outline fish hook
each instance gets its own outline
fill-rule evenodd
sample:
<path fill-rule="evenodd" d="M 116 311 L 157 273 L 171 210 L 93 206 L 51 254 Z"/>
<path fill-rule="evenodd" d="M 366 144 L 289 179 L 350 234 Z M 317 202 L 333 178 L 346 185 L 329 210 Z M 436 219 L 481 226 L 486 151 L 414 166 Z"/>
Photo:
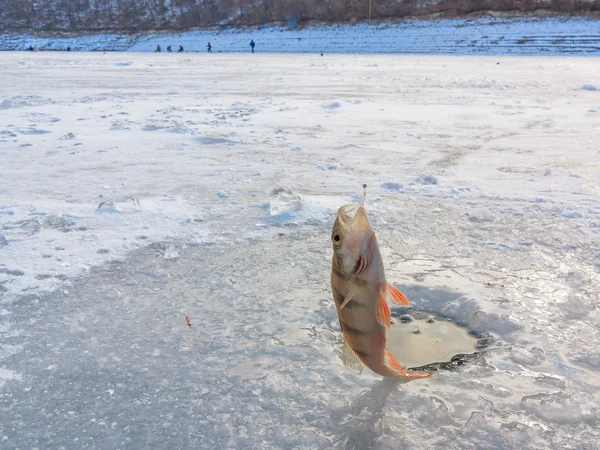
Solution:
<path fill-rule="evenodd" d="M 360 205 L 363 206 L 364 206 L 364 204 L 366 196 L 366 192 L 367 184 L 363 184 L 362 186 L 363 188 L 363 194 L 361 196 Z"/>

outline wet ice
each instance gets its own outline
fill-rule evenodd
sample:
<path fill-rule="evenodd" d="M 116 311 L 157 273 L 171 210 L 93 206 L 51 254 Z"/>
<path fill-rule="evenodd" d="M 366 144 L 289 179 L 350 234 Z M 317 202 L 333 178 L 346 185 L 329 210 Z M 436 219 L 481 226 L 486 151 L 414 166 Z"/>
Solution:
<path fill-rule="evenodd" d="M 33 55 L 7 55 L 0 118 L 4 170 L 0 182 L 0 395 L 2 438 L 12 447 L 71 447 L 77 438 L 81 448 L 151 447 L 380 448 L 498 448 L 585 448 L 600 439 L 600 319 L 598 305 L 598 187 L 596 122 L 588 107 L 596 104 L 597 91 L 577 89 L 594 79 L 595 59 L 503 58 L 500 72 L 495 58 L 340 56 L 262 56 L 260 63 L 241 55 L 219 55 L 219 64 L 206 65 L 203 54 L 156 63 L 152 55 L 127 55 L 133 65 L 118 66 L 123 56 L 72 54 L 68 63 L 51 52 Z M 338 206 L 358 200 L 363 182 L 369 185 L 367 207 L 382 250 L 387 278 L 408 296 L 414 308 L 472 329 L 478 358 L 442 368 L 430 379 L 401 385 L 366 372 L 359 377 L 343 368 L 339 355 L 342 340 L 329 287 L 331 228 Z M 344 89 L 331 75 L 338 72 L 344 76 Z M 60 74 L 61 88 L 47 85 Z M 32 76 L 23 79 L 21 59 Z M 169 73 L 168 87 L 156 75 Z M 20 133 L 31 128 L 49 133 Z M 408 312 L 392 308 L 396 317 Z"/>

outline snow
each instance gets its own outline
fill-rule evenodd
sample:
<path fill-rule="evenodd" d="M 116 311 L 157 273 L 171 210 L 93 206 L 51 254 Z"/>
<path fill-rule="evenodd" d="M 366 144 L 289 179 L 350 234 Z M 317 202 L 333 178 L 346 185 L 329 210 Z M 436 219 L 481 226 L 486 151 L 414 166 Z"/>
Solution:
<path fill-rule="evenodd" d="M 598 121 L 598 92 L 580 87 L 598 84 L 600 61 L 595 57 L 571 57 L 203 54 L 41 53 L 4 53 L 0 89 L 0 397 L 0 438 L 3 448 L 415 448 L 539 448 L 585 448 L 600 440 L 600 313 L 598 308 L 600 212 Z M 340 332 L 329 284 L 331 253 L 330 234 L 337 207 L 357 199 L 367 183 L 367 209 L 382 249 L 387 276 L 418 308 L 494 336 L 489 349 L 475 361 L 440 371 L 430 378 L 401 385 L 365 370 L 361 377 L 343 368 L 340 359 Z"/>
<path fill-rule="evenodd" d="M 254 39 L 258 53 L 370 53 L 475 54 L 579 54 L 598 55 L 600 51 L 600 21 L 582 17 L 560 18 L 491 18 L 440 20 L 408 20 L 398 23 L 338 25 L 314 24 L 301 29 L 293 29 L 270 25 L 246 29 L 231 29 L 197 30 L 174 33 L 137 34 L 133 35 L 101 34 L 76 37 L 53 37 L 49 38 L 23 34 L 6 33 L 0 36 L 0 50 L 24 50 L 35 42 L 43 50 L 64 50 L 68 47 L 78 51 L 119 51 L 152 52 L 160 45 L 165 53 L 169 44 L 175 52 L 181 44 L 187 52 L 207 52 L 207 42 L 212 44 L 213 52 L 250 52 L 249 42 Z"/>

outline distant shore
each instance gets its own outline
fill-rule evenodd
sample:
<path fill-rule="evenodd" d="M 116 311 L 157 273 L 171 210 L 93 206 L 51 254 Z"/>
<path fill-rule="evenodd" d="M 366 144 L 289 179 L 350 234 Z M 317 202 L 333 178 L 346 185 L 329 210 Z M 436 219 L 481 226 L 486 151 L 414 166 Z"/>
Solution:
<path fill-rule="evenodd" d="M 297 29 L 275 26 L 218 30 L 196 30 L 177 33 L 159 33 L 128 35 L 110 34 L 99 34 L 65 37 L 41 37 L 30 34 L 19 34 L 9 33 L 0 35 L 0 50 L 24 50 L 35 44 L 43 51 L 105 51 L 154 52 L 159 44 L 164 53 L 170 44 L 175 52 L 181 44 L 186 52 L 205 52 L 210 41 L 213 53 L 230 52 L 250 52 L 249 40 L 256 41 L 256 53 L 364 53 L 461 54 L 511 54 L 515 55 L 540 54 L 600 55 L 600 21 L 586 18 L 554 18 L 497 18 L 425 20 L 413 20 L 396 23 L 325 25 L 320 24 Z"/>

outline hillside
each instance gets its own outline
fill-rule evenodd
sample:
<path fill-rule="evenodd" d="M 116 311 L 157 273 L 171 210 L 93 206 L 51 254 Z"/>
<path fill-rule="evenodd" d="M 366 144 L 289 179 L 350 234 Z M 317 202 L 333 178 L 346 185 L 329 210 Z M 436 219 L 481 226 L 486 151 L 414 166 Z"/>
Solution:
<path fill-rule="evenodd" d="M 106 32 L 125 33 L 176 30 L 195 28 L 252 26 L 270 23 L 285 23 L 293 29 L 309 22 L 344 23 L 369 20 L 369 0 L 137 0 L 4 0 L 4 5 L 0 10 L 0 28 L 5 32 Z M 450 18 L 481 13 L 489 15 L 597 15 L 600 11 L 600 0 L 372 0 L 371 5 L 371 16 L 373 20 L 389 20 L 405 18 L 442 17 Z"/>

